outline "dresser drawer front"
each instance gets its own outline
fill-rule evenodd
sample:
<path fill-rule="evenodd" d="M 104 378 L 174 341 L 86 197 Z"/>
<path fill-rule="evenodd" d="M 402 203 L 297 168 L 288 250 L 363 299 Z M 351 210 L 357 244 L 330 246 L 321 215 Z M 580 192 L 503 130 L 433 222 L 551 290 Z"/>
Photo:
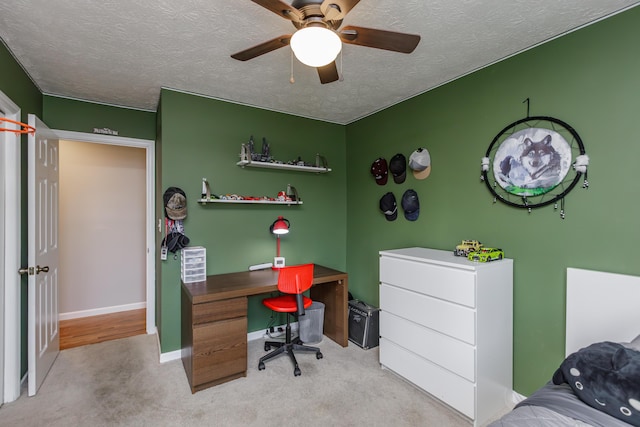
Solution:
<path fill-rule="evenodd" d="M 197 304 L 193 305 L 193 325 L 195 325 L 240 317 L 245 317 L 247 312 L 247 297 L 239 297 L 241 298 L 236 298 Z"/>
<path fill-rule="evenodd" d="M 247 344 L 246 340 L 247 328 L 247 317 L 233 319 L 212 323 L 195 327 L 193 331 L 193 386 L 208 383 L 234 374 L 246 372 L 247 367 Z"/>
<path fill-rule="evenodd" d="M 475 388 L 474 384 L 452 373 L 389 341 L 383 337 L 380 341 L 380 363 L 413 383 L 424 390 L 470 418 L 475 418 Z"/>
<path fill-rule="evenodd" d="M 382 311 L 387 311 L 398 316 L 463 341 L 475 346 L 475 311 L 470 308 L 430 297 L 414 292 L 388 285 L 382 284 L 380 288 L 380 302 Z"/>
<path fill-rule="evenodd" d="M 400 287 L 420 293 L 475 308 L 475 272 L 449 268 L 433 264 L 412 261 L 382 256 L 380 260 L 380 282 Z"/>
<path fill-rule="evenodd" d="M 380 335 L 400 346 L 440 366 L 473 382 L 475 381 L 475 348 L 468 344 L 419 325 L 384 311 L 380 315 Z"/>

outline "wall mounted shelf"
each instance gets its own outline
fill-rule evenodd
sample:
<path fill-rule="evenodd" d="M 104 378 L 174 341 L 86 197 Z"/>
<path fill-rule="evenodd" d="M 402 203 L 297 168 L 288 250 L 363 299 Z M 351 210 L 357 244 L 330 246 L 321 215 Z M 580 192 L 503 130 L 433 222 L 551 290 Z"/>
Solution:
<path fill-rule="evenodd" d="M 198 203 L 204 204 L 213 203 L 241 204 L 260 204 L 283 205 L 301 205 L 304 203 L 301 201 L 289 201 L 255 200 L 243 200 L 221 199 L 209 199 L 211 200 L 203 199 L 199 199 Z"/>
<path fill-rule="evenodd" d="M 275 169 L 290 170 L 308 172 L 322 173 L 326 173 L 331 172 L 330 168 L 310 166 L 303 166 L 280 163 L 263 162 L 257 161 L 242 160 L 238 162 L 237 161 L 237 165 L 243 167 L 251 167 L 260 168 Z"/>

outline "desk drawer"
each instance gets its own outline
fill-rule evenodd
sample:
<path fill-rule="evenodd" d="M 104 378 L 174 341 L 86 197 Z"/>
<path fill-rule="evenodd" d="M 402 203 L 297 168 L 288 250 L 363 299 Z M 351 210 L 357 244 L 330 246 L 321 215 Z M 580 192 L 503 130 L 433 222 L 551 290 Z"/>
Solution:
<path fill-rule="evenodd" d="M 236 298 L 197 304 L 193 305 L 193 316 L 192 320 L 194 325 L 212 322 L 239 317 L 246 317 L 247 311 L 247 297 L 240 297 Z"/>
<path fill-rule="evenodd" d="M 385 311 L 463 341 L 475 346 L 475 311 L 470 308 L 434 298 L 393 286 L 382 284 L 380 288 L 380 297 L 381 311 Z"/>
<path fill-rule="evenodd" d="M 380 342 L 380 364 L 394 371 L 411 382 L 470 418 L 475 418 L 475 388 L 474 384 L 456 375 L 381 337 Z"/>
<path fill-rule="evenodd" d="M 400 346 L 436 364 L 473 382 L 475 381 L 475 348 L 468 344 L 389 313 L 383 310 L 380 314 L 380 335 Z"/>
<path fill-rule="evenodd" d="M 193 387 L 207 383 L 239 373 L 245 372 L 247 368 L 247 317 L 242 317 L 198 326 L 193 328 Z"/>
<path fill-rule="evenodd" d="M 380 282 L 389 284 L 423 294 L 475 308 L 475 273 L 471 271 L 445 267 L 437 265 L 393 258 L 382 256 L 380 260 Z"/>

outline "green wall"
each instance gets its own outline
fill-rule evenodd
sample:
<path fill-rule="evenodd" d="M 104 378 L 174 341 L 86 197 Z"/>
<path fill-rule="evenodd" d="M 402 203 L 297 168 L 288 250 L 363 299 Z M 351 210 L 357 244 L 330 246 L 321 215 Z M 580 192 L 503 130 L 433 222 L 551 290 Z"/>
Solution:
<path fill-rule="evenodd" d="M 41 93 L 9 51 L 3 41 L 0 40 L 0 89 L 16 104 L 21 108 L 21 113 L 23 122 L 27 123 L 27 114 L 31 113 L 42 116 L 42 98 Z M 26 141 L 26 135 L 23 140 Z"/>
<path fill-rule="evenodd" d="M 639 236 L 640 203 L 636 172 L 640 149 L 637 133 L 640 56 L 635 54 L 640 36 L 640 8 L 636 8 L 513 57 L 347 126 L 348 198 L 347 215 L 347 269 L 350 276 L 350 287 L 355 296 L 378 305 L 378 250 L 421 245 L 450 251 L 462 239 L 477 239 L 489 246 L 500 246 L 514 262 L 514 389 L 526 396 L 548 380 L 563 358 L 566 267 L 572 267 L 640 275 L 636 245 Z M 480 161 L 494 136 L 511 122 L 526 116 L 525 98 L 530 98 L 531 115 L 547 115 L 564 120 L 580 134 L 591 160 L 588 175 L 591 187 L 586 190 L 579 185 L 565 198 L 566 219 L 562 220 L 552 206 L 528 211 L 497 203 L 480 180 Z M 376 185 L 369 172 L 370 163 L 379 155 L 390 159 L 397 151 L 408 155 L 422 145 L 431 153 L 433 169 L 430 177 L 421 181 L 409 176 L 404 184 Z M 393 191 L 398 201 L 406 188 L 413 188 L 418 192 L 421 204 L 420 218 L 414 222 L 406 221 L 401 214 L 396 222 L 387 222 L 378 209 L 378 199 L 387 191 Z"/>
<path fill-rule="evenodd" d="M 44 107 L 43 120 L 50 128 L 87 133 L 93 133 L 95 128 L 107 128 L 118 132 L 118 136 L 151 140 L 155 140 L 156 134 L 156 112 L 117 107 L 103 104 L 81 101 L 67 98 L 45 95 L 43 99 Z"/>
<path fill-rule="evenodd" d="M 159 118 L 161 129 L 158 136 L 162 141 L 162 180 L 159 184 L 158 199 L 169 186 L 181 187 L 187 194 L 188 216 L 184 222 L 185 233 L 191 240 L 191 245 L 203 245 L 207 251 L 207 273 L 212 274 L 246 270 L 249 265 L 273 261 L 276 249 L 276 240 L 269 232 L 269 227 L 280 214 L 291 221 L 291 232 L 281 239 L 281 251 L 288 264 L 313 262 L 342 270 L 346 267 L 346 178 L 347 174 L 345 128 L 341 126 L 168 90 L 162 90 Z M 161 279 L 159 292 L 161 317 L 159 327 L 163 352 L 180 349 L 180 260 L 170 256 L 161 266 Z M 238 167 L 241 144 L 248 141 L 252 134 L 259 149 L 263 136 L 267 138 L 274 158 L 285 161 L 300 158 L 313 163 L 317 152 L 326 157 L 333 172 L 326 174 Z M 289 184 L 296 187 L 304 203 L 299 206 L 220 204 L 199 205 L 196 200 L 201 197 L 202 177 L 208 179 L 213 193 L 274 197 Z M 261 298 L 257 297 L 249 300 L 249 332 L 266 327 L 270 312 L 261 306 Z"/>

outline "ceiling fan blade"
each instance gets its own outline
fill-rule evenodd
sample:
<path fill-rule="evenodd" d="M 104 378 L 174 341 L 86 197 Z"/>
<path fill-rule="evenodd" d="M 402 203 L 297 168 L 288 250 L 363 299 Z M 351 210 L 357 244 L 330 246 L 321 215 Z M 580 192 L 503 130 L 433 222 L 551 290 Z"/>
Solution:
<path fill-rule="evenodd" d="M 324 0 L 320 7 L 323 14 L 327 20 L 339 20 L 343 19 L 348 12 L 357 4 L 358 4 L 360 0 Z"/>
<path fill-rule="evenodd" d="M 408 34 L 368 28 L 352 26 L 348 26 L 339 32 L 342 41 L 346 43 L 404 53 L 411 53 L 416 47 L 421 39 L 419 35 Z"/>
<path fill-rule="evenodd" d="M 242 61 L 246 61 L 275 50 L 288 45 L 290 41 L 292 35 L 283 35 L 268 41 L 231 55 L 232 58 Z"/>
<path fill-rule="evenodd" d="M 339 80 L 339 76 L 337 68 L 335 61 L 334 61 L 329 64 L 321 67 L 317 67 L 319 77 L 322 84 L 327 84 Z"/>
<path fill-rule="evenodd" d="M 285 18 L 293 21 L 298 22 L 302 21 L 304 18 L 303 14 L 299 10 L 284 2 L 279 0 L 250 0 L 255 3 Z"/>

